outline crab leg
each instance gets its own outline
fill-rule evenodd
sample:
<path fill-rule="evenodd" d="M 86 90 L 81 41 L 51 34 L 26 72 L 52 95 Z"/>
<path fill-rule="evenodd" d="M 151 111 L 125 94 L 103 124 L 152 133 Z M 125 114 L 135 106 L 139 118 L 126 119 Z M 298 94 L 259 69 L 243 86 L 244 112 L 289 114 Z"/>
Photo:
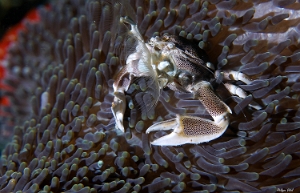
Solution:
<path fill-rule="evenodd" d="M 226 83 L 224 85 L 229 92 L 234 95 L 236 95 L 241 98 L 243 99 L 247 97 L 247 94 L 244 90 L 237 86 L 232 84 Z"/>
<path fill-rule="evenodd" d="M 114 93 L 114 98 L 111 109 L 114 117 L 115 118 L 116 126 L 117 128 L 124 132 L 123 120 L 125 111 L 126 109 L 126 100 L 125 93 L 129 88 L 132 82 L 134 76 L 135 77 L 140 77 L 140 75 L 144 72 L 139 69 L 138 68 L 136 64 L 143 65 L 143 61 L 138 57 L 138 53 L 132 53 L 127 59 L 126 64 L 117 75 L 115 81 L 113 85 Z"/>
<path fill-rule="evenodd" d="M 111 109 L 114 117 L 115 117 L 115 119 L 116 127 L 120 129 L 120 130 L 124 132 L 123 120 L 126 107 L 126 100 L 125 96 L 123 92 L 114 92 L 115 98 L 114 96 L 114 101 L 113 101 Z"/>
<path fill-rule="evenodd" d="M 158 100 L 159 88 L 159 84 L 157 80 L 157 76 L 156 72 L 152 68 L 152 60 L 151 55 L 142 37 L 142 36 L 138 30 L 137 25 L 131 20 L 127 17 L 121 17 L 120 20 L 121 22 L 129 24 L 131 27 L 129 33 L 132 37 L 136 39 L 137 44 L 136 45 L 136 52 L 131 53 L 126 60 L 126 64 L 117 75 L 115 81 L 113 85 L 114 93 L 114 98 L 111 109 L 116 123 L 117 128 L 124 132 L 123 120 L 126 107 L 126 100 L 125 93 L 129 88 L 135 76 L 136 77 L 148 77 L 153 81 L 151 85 L 156 98 L 153 103 Z"/>
<path fill-rule="evenodd" d="M 117 129 L 118 128 L 122 131 L 124 132 L 123 120 L 125 111 L 126 109 L 126 98 L 124 92 L 127 91 L 131 83 L 132 79 L 132 74 L 131 74 L 127 72 L 128 70 L 129 65 L 127 66 L 126 66 L 119 72 L 117 77 L 113 85 L 114 93 L 114 98 L 111 109 L 114 117 L 115 119 Z"/>
<path fill-rule="evenodd" d="M 250 78 L 246 75 L 241 72 L 237 71 L 230 70 L 224 71 L 217 70 L 215 73 L 215 78 L 218 78 L 222 76 L 225 80 L 232 80 L 241 81 L 247 84 L 249 84 L 252 82 Z M 225 83 L 224 85 L 229 92 L 234 95 L 236 95 L 241 98 L 244 99 L 247 95 L 245 91 L 239 87 L 235 85 L 229 83 Z"/>
<path fill-rule="evenodd" d="M 154 125 L 147 129 L 146 134 L 153 131 L 164 130 L 169 130 L 173 129 L 172 133 L 162 137 L 155 140 L 150 144 L 154 145 L 167 146 L 181 145 L 186 143 L 190 143 L 195 144 L 206 142 L 217 138 L 223 134 L 227 128 L 229 124 L 229 119 L 228 114 L 232 114 L 230 108 L 222 101 L 216 96 L 211 87 L 210 83 L 203 81 L 193 86 L 190 86 L 187 90 L 194 93 L 197 98 L 199 99 L 213 119 L 213 121 L 208 119 L 198 117 L 188 116 L 176 115 L 176 119 L 174 119 L 154 124 Z"/>
<path fill-rule="evenodd" d="M 217 70 L 215 73 L 215 77 L 218 77 L 221 72 L 224 76 L 222 77 L 226 80 L 238 80 L 243 82 L 247 84 L 250 84 L 252 81 L 248 76 L 243 73 L 238 71 L 228 70 L 223 71 Z"/>
<path fill-rule="evenodd" d="M 219 70 L 215 72 L 215 77 L 219 77 L 222 72 L 222 79 L 223 78 L 226 80 L 234 80 L 241 81 L 247 84 L 251 84 L 252 82 L 252 81 L 248 76 L 241 72 L 237 71 L 229 70 L 220 72 Z M 224 85 L 229 92 L 233 95 L 235 95 L 242 99 L 246 98 L 247 97 L 247 93 L 241 88 L 240 87 L 229 83 L 225 83 Z M 253 101 L 252 102 L 252 103 L 248 105 L 258 110 L 260 110 L 262 107 L 258 104 Z"/>

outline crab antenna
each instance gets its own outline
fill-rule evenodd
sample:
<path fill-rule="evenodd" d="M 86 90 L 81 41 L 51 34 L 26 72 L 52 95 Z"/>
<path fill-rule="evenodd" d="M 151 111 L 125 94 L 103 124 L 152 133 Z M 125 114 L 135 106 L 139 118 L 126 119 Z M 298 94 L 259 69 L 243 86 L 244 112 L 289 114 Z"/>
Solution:
<path fill-rule="evenodd" d="M 127 16 L 123 17 L 120 17 L 120 22 L 128 24 L 131 26 L 130 33 L 134 34 L 133 35 L 133 37 L 134 37 L 139 41 L 143 43 L 144 43 L 144 40 L 138 29 L 137 25 L 132 19 Z"/>
<path fill-rule="evenodd" d="M 132 19 L 127 16 L 123 17 L 120 17 L 120 22 L 125 23 L 132 25 L 136 25 Z"/>

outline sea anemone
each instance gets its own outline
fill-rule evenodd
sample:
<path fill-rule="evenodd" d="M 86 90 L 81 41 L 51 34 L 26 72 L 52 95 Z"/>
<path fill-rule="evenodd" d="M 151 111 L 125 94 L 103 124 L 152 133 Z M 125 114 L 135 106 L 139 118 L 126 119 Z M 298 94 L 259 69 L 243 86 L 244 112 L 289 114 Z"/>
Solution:
<path fill-rule="evenodd" d="M 300 56 L 298 41 L 300 26 L 297 12 L 300 8 L 300 4 L 294 1 L 221 1 L 217 0 L 205 1 L 196 0 L 168 1 L 163 0 L 115 2 L 96 0 L 59 0 L 51 2 L 50 10 L 45 8 L 40 10 L 41 22 L 34 24 L 28 23 L 26 32 L 21 32 L 16 43 L 11 47 L 7 61 L 10 73 L 6 81 L 17 90 L 11 95 L 12 107 L 16 117 L 13 139 L 6 147 L 1 158 L 0 173 L 0 191 L 5 192 L 16 191 L 36 192 L 42 190 L 46 192 L 174 192 L 222 192 L 230 191 L 253 192 L 271 192 L 292 190 L 296 192 L 300 191 L 299 133 L 300 123 L 299 92 L 300 88 L 298 63 Z M 150 146 L 149 141 L 166 133 L 160 132 L 148 136 L 144 131 L 155 122 L 172 118 L 177 114 L 187 114 L 201 116 L 208 116 L 203 107 L 191 94 L 163 90 L 157 106 L 153 111 L 146 111 L 135 107 L 134 101 L 143 101 L 146 96 L 138 90 L 145 86 L 142 82 L 138 85 L 133 84 L 127 96 L 128 104 L 124 122 L 125 134 L 115 128 L 113 116 L 110 109 L 113 98 L 112 84 L 114 77 L 124 64 L 124 56 L 130 40 L 122 32 L 122 26 L 112 18 L 127 13 L 137 22 L 139 29 L 146 40 L 155 35 L 166 33 L 182 36 L 197 42 L 199 47 L 205 50 L 217 69 L 231 69 L 240 71 L 251 77 L 254 81 L 249 85 L 235 83 L 248 92 L 248 96 L 242 100 L 225 93 L 219 95 L 232 109 L 231 123 L 224 135 L 213 141 L 197 145 L 188 144 L 175 147 Z M 262 108 L 258 110 L 253 108 L 253 104 Z"/>

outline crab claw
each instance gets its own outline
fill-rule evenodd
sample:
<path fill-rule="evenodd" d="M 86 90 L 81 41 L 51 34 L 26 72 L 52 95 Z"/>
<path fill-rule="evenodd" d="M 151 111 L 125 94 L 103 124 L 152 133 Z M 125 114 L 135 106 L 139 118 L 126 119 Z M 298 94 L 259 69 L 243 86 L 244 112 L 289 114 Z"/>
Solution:
<path fill-rule="evenodd" d="M 155 140 L 151 143 L 152 145 L 167 146 L 173 146 L 180 145 L 188 143 L 193 144 L 197 144 L 205 142 L 209 142 L 209 141 L 217 138 L 222 135 L 225 131 L 229 123 L 229 120 L 226 114 L 224 114 L 223 118 L 217 123 L 211 120 L 198 117 L 188 116 L 184 116 L 176 115 L 177 118 L 157 123 L 148 128 L 145 133 L 148 133 L 153 131 L 164 130 L 169 130 L 173 129 L 173 132 L 169 134 Z"/>
<path fill-rule="evenodd" d="M 123 92 L 115 92 L 114 95 L 114 101 L 113 101 L 111 109 L 114 117 L 115 119 L 117 129 L 118 128 L 122 131 L 124 132 L 123 120 L 126 107 L 126 100 L 125 96 Z"/>

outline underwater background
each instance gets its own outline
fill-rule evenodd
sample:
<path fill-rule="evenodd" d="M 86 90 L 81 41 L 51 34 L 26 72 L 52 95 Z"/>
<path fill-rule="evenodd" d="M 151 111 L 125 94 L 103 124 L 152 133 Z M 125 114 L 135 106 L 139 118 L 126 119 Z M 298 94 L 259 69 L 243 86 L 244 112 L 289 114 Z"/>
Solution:
<path fill-rule="evenodd" d="M 38 15 L 35 7 L 46 3 L 46 0 L 13 0 L 15 1 L 7 0 L 0 0 L 0 155 L 7 142 L 11 139 L 13 132 L 13 126 L 12 122 L 8 123 L 8 117 L 11 117 L 11 114 L 7 111 L 11 111 L 7 107 L 10 106 L 10 100 L 9 102 L 8 92 L 12 92 L 13 88 L 6 84 L 4 80 L 7 73 L 4 65 L 5 61 L 4 59 L 9 48 L 10 43 L 16 41 L 18 32 L 22 29 L 24 29 L 24 20 L 36 21 L 38 19 Z M 3 123 L 5 119 L 6 124 Z"/>
<path fill-rule="evenodd" d="M 2 61 L 6 74 L 3 82 L 12 90 L 5 90 L 4 94 L 9 100 L 10 105 L 0 110 L 9 115 L 1 117 L 2 131 L 13 132 L 12 138 L 2 152 L 0 164 L 0 192 L 143 192 L 253 192 L 300 191 L 300 133 L 299 83 L 300 71 L 299 26 L 300 6 L 299 1 L 267 0 L 242 1 L 236 0 L 221 1 L 217 0 L 204 1 L 181 0 L 118 1 L 86 0 L 52 0 L 48 6 L 38 8 L 39 21 L 25 23 L 25 29 L 19 32 L 17 40 L 10 44 L 8 53 Z M 210 142 L 197 145 L 187 144 L 180 146 L 151 146 L 148 142 L 167 133 L 163 131 L 147 135 L 144 130 L 157 121 L 167 120 L 181 114 L 209 117 L 201 103 L 193 98 L 192 94 L 163 90 L 156 108 L 149 112 L 130 104 L 127 109 L 124 122 L 125 134 L 115 128 L 115 122 L 110 108 L 114 97 L 112 85 L 116 74 L 125 64 L 125 57 L 130 49 L 131 41 L 124 32 L 125 28 L 118 23 L 116 18 L 125 14 L 133 18 L 146 41 L 153 36 L 167 33 L 181 36 L 195 41 L 199 47 L 205 50 L 216 69 L 242 71 L 254 80 L 250 85 L 234 82 L 249 93 L 243 100 L 222 91 L 222 84 L 216 91 L 233 112 L 230 124 L 224 135 Z M 134 84 L 126 97 L 128 101 L 144 100 L 144 96 L 139 89 L 141 85 Z M 260 111 L 250 107 L 249 103 L 255 103 L 261 106 Z"/>

